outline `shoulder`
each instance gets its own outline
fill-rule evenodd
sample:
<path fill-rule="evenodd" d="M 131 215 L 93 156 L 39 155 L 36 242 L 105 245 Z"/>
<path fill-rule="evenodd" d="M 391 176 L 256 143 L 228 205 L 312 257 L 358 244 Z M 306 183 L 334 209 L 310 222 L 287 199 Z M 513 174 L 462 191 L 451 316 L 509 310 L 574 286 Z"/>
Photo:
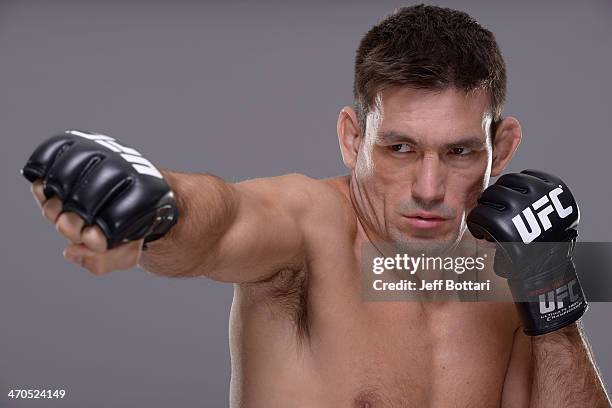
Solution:
<path fill-rule="evenodd" d="M 308 191 L 310 204 L 310 208 L 304 221 L 309 223 L 310 227 L 315 228 L 322 232 L 330 232 L 330 229 L 337 229 L 339 233 L 346 234 L 354 233 L 357 229 L 357 220 L 355 212 L 351 202 L 349 190 L 349 180 L 348 176 L 341 176 L 324 179 L 314 179 L 304 176 L 301 177 L 307 177 L 305 182 L 308 186 Z"/>
<path fill-rule="evenodd" d="M 304 239 L 305 249 L 309 257 L 325 248 L 330 248 L 340 245 L 345 246 L 352 242 L 357 235 L 358 227 L 357 217 L 350 198 L 349 181 L 349 176 L 341 176 L 324 179 L 317 179 L 301 174 L 294 173 L 281 176 L 277 178 L 277 183 L 282 186 L 282 194 L 287 201 L 286 205 L 290 210 Z"/>
<path fill-rule="evenodd" d="M 332 237 L 336 239 L 341 236 L 354 236 L 357 230 L 357 218 L 350 199 L 349 186 L 349 176 L 341 176 L 324 179 L 316 179 L 300 173 L 292 173 L 279 176 L 247 180 L 236 184 L 237 189 L 241 192 L 242 199 L 252 207 L 255 202 L 260 207 L 267 208 L 270 216 L 283 216 L 291 221 L 304 235 L 307 240 L 313 239 L 326 241 Z"/>

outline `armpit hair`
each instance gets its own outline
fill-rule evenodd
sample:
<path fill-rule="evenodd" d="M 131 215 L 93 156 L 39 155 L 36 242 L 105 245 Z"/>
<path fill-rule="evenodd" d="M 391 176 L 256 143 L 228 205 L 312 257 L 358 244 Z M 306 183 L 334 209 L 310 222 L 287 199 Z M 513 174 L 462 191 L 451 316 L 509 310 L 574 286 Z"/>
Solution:
<path fill-rule="evenodd" d="M 259 282 L 247 284 L 252 293 L 256 293 L 260 301 L 268 302 L 271 312 L 283 318 L 287 318 L 291 321 L 295 328 L 296 340 L 301 344 L 308 343 L 310 338 L 309 326 L 308 283 L 308 275 L 307 268 L 303 265 L 288 266 L 281 269 L 268 278 Z"/>

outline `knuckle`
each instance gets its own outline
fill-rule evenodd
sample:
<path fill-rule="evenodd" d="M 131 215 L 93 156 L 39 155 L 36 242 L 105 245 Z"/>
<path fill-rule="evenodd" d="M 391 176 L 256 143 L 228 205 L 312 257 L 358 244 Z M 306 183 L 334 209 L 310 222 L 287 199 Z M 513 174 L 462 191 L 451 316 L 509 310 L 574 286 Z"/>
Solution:
<path fill-rule="evenodd" d="M 61 210 L 61 203 L 56 199 L 49 200 L 43 205 L 42 210 L 43 215 L 48 219 L 53 222 L 55 222 Z"/>
<path fill-rule="evenodd" d="M 42 205 L 46 200 L 46 199 L 43 192 L 42 182 L 38 181 L 34 182 L 31 186 L 31 192 L 38 203 Z"/>
<path fill-rule="evenodd" d="M 73 227 L 64 215 L 63 214 L 58 217 L 58 218 L 55 224 L 56 228 L 58 232 L 66 237 L 71 238 L 69 237 L 74 237 L 75 233 L 73 229 Z"/>
<path fill-rule="evenodd" d="M 95 226 L 91 226 L 85 228 L 82 233 L 82 239 L 85 244 L 94 251 L 99 252 L 103 252 L 107 251 L 107 241 L 105 236 L 99 227 Z"/>
<path fill-rule="evenodd" d="M 77 241 L 80 242 L 80 234 L 82 227 L 83 223 L 80 217 L 73 213 L 69 212 L 65 212 L 60 214 L 56 222 L 56 228 L 61 234 L 75 242 Z"/>

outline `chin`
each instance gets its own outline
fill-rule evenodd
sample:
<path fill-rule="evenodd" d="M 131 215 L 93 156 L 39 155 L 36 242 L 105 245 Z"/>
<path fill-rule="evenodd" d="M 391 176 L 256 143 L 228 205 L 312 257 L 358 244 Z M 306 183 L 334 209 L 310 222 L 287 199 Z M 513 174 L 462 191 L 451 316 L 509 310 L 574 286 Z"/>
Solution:
<path fill-rule="evenodd" d="M 415 253 L 429 255 L 434 255 L 444 253 L 456 245 L 458 241 L 458 238 L 456 234 L 452 234 L 440 236 L 424 237 L 416 237 L 403 233 L 391 233 L 391 241 L 400 251 L 408 253 Z"/>

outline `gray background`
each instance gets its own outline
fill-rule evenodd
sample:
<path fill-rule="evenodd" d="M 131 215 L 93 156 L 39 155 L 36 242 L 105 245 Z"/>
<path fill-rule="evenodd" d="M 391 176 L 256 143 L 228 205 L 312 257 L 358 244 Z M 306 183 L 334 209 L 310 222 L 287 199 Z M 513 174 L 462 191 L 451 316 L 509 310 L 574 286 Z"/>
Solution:
<path fill-rule="evenodd" d="M 237 2 L 2 1 L 0 5 L 0 88 L 1 166 L 3 230 L 0 283 L 0 406 L 126 407 L 131 406 L 166 407 L 227 406 L 230 368 L 227 339 L 231 286 L 202 279 L 176 280 L 157 278 L 136 269 L 96 279 L 61 258 L 64 241 L 41 217 L 25 181 L 18 172 L 32 149 L 45 137 L 69 127 L 103 131 L 136 147 L 162 168 L 212 172 L 230 181 L 297 171 L 319 178 L 344 173 L 335 134 L 336 115 L 343 105 L 350 104 L 354 51 L 362 34 L 388 12 L 405 3 L 384 1 L 323 3 Z M 607 1 L 569 2 L 493 2 L 481 0 L 436 3 L 465 10 L 495 32 L 509 67 L 509 92 L 506 114 L 516 115 L 523 125 L 524 141 L 509 170 L 538 167 L 561 175 L 579 198 L 582 210 L 581 239 L 612 241 L 610 163 L 612 40 L 612 4 Z M 593 304 L 583 321 L 605 378 L 612 383 L 612 304 Z M 57 388 L 67 388 L 70 397 L 62 402 L 9 402 L 5 396 L 10 388 Z"/>

